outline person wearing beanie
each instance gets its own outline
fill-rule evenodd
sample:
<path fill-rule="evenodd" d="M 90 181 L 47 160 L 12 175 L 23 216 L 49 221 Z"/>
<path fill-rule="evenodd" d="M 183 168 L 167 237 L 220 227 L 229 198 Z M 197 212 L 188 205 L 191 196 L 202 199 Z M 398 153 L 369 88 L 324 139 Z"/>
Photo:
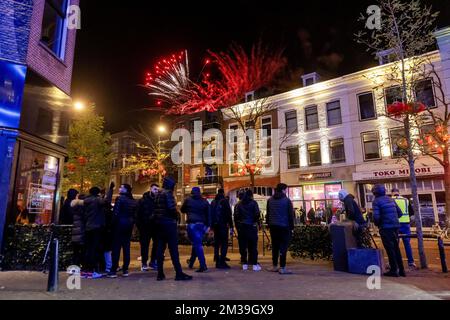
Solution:
<path fill-rule="evenodd" d="M 168 246 L 171 257 L 172 263 L 176 273 L 175 281 L 192 280 L 192 276 L 183 273 L 179 259 L 178 242 L 178 231 L 177 227 L 178 215 L 175 199 L 173 193 L 176 184 L 173 178 L 165 177 L 163 181 L 163 190 L 159 192 L 155 199 L 154 217 L 157 233 L 157 242 L 158 246 L 157 253 L 157 264 L 158 271 L 157 280 L 161 281 L 166 278 L 164 272 L 163 266 L 164 262 L 164 255 L 166 247 Z"/>
<path fill-rule="evenodd" d="M 203 240 L 205 233 L 209 232 L 211 224 L 210 206 L 207 200 L 202 197 L 200 188 L 194 187 L 191 192 L 191 196 L 185 200 L 181 208 L 181 212 L 187 215 L 187 230 L 189 238 L 192 243 L 192 252 L 189 267 L 192 268 L 196 257 L 198 257 L 200 264 L 200 268 L 195 272 L 207 272 L 208 270 L 203 248 Z"/>
<path fill-rule="evenodd" d="M 278 184 L 275 194 L 267 201 L 267 207 L 266 222 L 269 227 L 272 243 L 272 258 L 273 268 L 269 271 L 278 272 L 283 275 L 293 273 L 286 269 L 286 261 L 289 245 L 294 227 L 294 209 L 291 200 L 286 196 L 287 190 L 287 184 Z M 278 257 L 280 260 L 280 269 L 278 269 Z"/>
<path fill-rule="evenodd" d="M 113 216 L 112 227 L 113 233 L 112 256 L 112 267 L 108 275 L 109 278 L 117 278 L 116 272 L 119 266 L 120 253 L 123 249 L 123 261 L 122 272 L 124 277 L 128 277 L 129 273 L 130 255 L 130 247 L 131 239 L 137 208 L 137 201 L 133 199 L 131 186 L 127 184 L 121 184 L 119 191 L 119 197 L 116 199 L 113 211 Z"/>

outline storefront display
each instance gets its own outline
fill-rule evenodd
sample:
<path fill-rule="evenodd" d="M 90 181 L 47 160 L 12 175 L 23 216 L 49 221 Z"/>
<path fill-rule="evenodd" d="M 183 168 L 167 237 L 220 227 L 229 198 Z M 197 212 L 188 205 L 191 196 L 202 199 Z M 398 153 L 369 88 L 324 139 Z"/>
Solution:
<path fill-rule="evenodd" d="M 307 212 L 312 209 L 317 210 L 324 210 L 330 207 L 332 211 L 334 211 L 341 208 L 341 204 L 338 198 L 338 193 L 342 188 L 342 183 L 326 183 L 322 184 L 311 184 L 295 187 L 289 187 L 288 193 L 291 200 L 293 203 L 295 209 L 303 209 Z"/>

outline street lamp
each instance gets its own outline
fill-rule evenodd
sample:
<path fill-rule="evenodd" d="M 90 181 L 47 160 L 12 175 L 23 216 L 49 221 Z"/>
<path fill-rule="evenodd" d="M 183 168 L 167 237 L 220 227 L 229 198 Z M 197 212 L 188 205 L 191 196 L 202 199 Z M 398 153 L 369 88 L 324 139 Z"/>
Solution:
<path fill-rule="evenodd" d="M 74 103 L 74 107 L 76 111 L 83 111 L 85 108 L 85 104 L 83 102 L 79 101 L 78 101 Z"/>

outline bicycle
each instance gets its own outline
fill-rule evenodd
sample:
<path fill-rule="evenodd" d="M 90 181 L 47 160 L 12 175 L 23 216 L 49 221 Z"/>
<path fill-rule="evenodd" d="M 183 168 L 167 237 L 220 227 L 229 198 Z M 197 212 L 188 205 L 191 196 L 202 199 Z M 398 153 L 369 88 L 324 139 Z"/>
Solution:
<path fill-rule="evenodd" d="M 431 235 L 434 237 L 435 236 L 438 238 L 446 239 L 450 239 L 450 231 L 448 227 L 441 228 L 440 224 L 439 223 L 435 223 L 432 227 L 431 231 Z"/>

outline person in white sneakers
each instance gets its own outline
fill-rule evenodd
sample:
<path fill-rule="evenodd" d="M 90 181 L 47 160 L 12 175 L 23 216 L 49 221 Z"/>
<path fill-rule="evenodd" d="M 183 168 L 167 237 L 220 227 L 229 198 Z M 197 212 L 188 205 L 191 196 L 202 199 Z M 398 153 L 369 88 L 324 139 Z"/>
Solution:
<path fill-rule="evenodd" d="M 260 228 L 260 210 L 258 204 L 253 198 L 253 193 L 251 190 L 247 190 L 242 200 L 235 206 L 235 215 L 239 220 L 241 224 L 241 229 L 240 231 L 242 238 L 240 245 L 244 246 L 240 252 L 248 252 L 247 256 L 243 257 L 243 270 L 248 270 L 250 264 L 253 266 L 253 271 L 261 271 L 261 267 L 258 263 L 258 252 L 257 248 L 258 242 L 258 228 Z"/>

